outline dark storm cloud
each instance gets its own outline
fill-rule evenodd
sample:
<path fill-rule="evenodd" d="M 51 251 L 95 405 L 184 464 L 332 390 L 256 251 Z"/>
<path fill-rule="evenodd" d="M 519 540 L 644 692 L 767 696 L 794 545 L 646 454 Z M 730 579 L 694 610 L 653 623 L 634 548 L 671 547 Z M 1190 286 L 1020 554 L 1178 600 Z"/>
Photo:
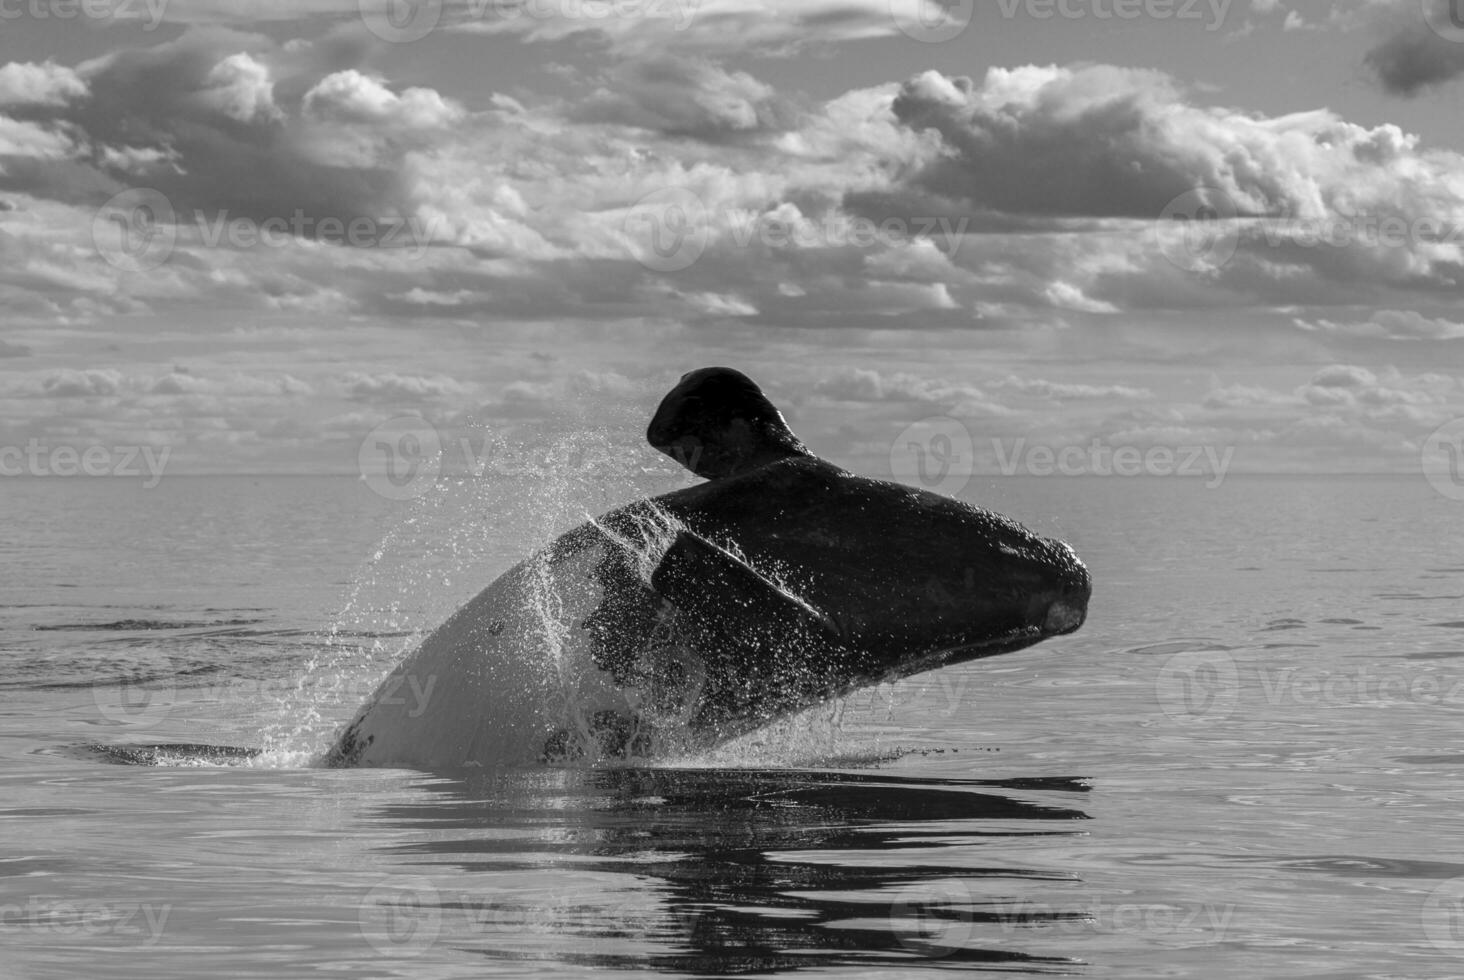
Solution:
<path fill-rule="evenodd" d="M 303 213 L 315 220 L 401 213 L 406 193 L 391 154 L 353 166 L 320 157 L 291 124 L 289 112 L 312 83 L 356 56 L 347 42 L 330 42 L 307 54 L 283 51 L 266 37 L 215 28 L 189 29 L 176 40 L 148 48 L 125 50 L 77 67 L 88 91 L 62 104 L 40 104 L 11 109 L 11 117 L 69 136 L 78 149 L 66 163 L 36 158 L 7 160 L 0 187 L 75 204 L 95 204 L 126 187 L 149 187 L 162 192 L 181 215 L 197 210 L 260 221 Z"/>
<path fill-rule="evenodd" d="M 1448 39 L 1430 24 L 1452 25 L 1452 18 L 1460 16 L 1448 10 L 1452 3 L 1464 10 L 1458 0 L 1437 0 L 1428 18 L 1421 18 L 1417 9 L 1408 9 L 1406 18 L 1394 24 L 1386 37 L 1368 52 L 1365 59 L 1385 91 L 1395 95 L 1414 96 L 1429 87 L 1447 83 L 1464 73 L 1464 28 L 1458 29 L 1456 39 Z"/>

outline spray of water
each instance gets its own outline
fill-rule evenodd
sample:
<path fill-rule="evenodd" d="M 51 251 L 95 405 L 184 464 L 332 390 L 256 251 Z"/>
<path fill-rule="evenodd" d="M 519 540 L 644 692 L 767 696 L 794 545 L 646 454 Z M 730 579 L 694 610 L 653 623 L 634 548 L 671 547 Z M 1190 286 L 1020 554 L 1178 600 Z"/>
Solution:
<path fill-rule="evenodd" d="M 444 478 L 409 504 L 407 514 L 387 532 L 353 584 L 314 656 L 304 666 L 297 686 L 274 705 L 262 734 L 263 752 L 248 764 L 273 767 L 309 765 L 320 757 L 390 669 L 463 602 L 527 554 L 537 556 L 527 566 L 526 621 L 533 624 L 511 656 L 530 658 L 543 682 L 537 687 L 549 717 L 558 717 L 583 747 L 595 745 L 595 722 L 582 700 L 586 669 L 568 609 L 584 607 L 563 593 L 566 583 L 554 575 L 545 546 L 571 527 L 587 522 L 629 559 L 632 571 L 645 585 L 682 525 L 659 507 L 637 508 L 631 527 L 616 531 L 589 515 L 687 483 L 683 471 L 626 464 L 646 458 L 637 434 L 632 438 L 625 429 L 565 426 L 553 437 L 528 446 L 483 437 L 491 465 L 477 475 Z M 833 759 L 878 761 L 887 751 L 876 743 L 841 753 L 844 702 L 826 703 L 709 751 L 689 748 L 683 717 L 667 713 L 636 689 L 625 690 L 624 713 L 655 731 L 655 757 L 604 761 L 587 751 L 561 765 L 783 766 L 820 764 Z M 668 609 L 652 633 L 649 656 L 676 662 L 693 684 L 702 662 L 678 643 L 674 611 Z M 761 569 L 781 583 L 779 569 Z"/>

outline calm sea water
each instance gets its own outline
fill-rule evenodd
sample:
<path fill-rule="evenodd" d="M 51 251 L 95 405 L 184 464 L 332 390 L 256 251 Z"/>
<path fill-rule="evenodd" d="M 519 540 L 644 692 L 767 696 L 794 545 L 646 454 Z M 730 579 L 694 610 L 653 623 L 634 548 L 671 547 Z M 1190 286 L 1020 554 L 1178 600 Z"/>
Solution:
<path fill-rule="evenodd" d="M 1075 636 L 876 690 L 707 756 L 652 768 L 534 769 L 453 778 L 403 771 L 324 771 L 309 764 L 397 658 L 465 599 L 559 529 L 619 502 L 615 492 L 458 484 L 411 503 L 387 502 L 350 478 L 167 478 L 153 490 L 119 480 L 6 480 L 0 494 L 0 975 L 23 977 L 392 977 L 785 974 L 919 976 L 954 969 L 1101 977 L 1439 977 L 1464 975 L 1464 851 L 1457 838 L 1464 784 L 1464 542 L 1459 509 L 1419 479 L 1230 479 L 1214 490 L 1195 480 L 1019 479 L 974 481 L 965 496 L 1074 544 L 1095 576 L 1090 622 Z M 158 766 L 124 765 L 91 745 L 135 747 L 165 742 L 266 748 L 249 762 L 181 750 Z"/>

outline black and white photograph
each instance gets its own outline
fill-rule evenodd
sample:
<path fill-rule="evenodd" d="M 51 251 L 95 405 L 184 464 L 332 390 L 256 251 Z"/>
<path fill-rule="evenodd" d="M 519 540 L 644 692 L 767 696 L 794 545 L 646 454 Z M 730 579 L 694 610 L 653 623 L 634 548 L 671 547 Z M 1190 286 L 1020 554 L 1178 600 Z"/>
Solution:
<path fill-rule="evenodd" d="M 962 972 L 1114 980 L 1444 980 L 1464 973 L 1464 0 L 0 0 L 0 979 L 9 980 L 704 977 L 936 978 Z"/>

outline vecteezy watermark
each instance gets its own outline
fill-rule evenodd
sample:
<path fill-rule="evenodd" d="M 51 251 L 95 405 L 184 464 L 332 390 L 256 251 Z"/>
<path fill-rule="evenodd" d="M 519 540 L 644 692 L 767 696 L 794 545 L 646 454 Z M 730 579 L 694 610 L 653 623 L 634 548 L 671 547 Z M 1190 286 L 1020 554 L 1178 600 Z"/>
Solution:
<path fill-rule="evenodd" d="M 600 483 L 612 480 L 635 480 L 653 467 L 671 467 L 669 458 L 659 456 L 649 462 L 640 451 L 605 443 L 568 441 L 533 444 L 511 443 L 479 431 L 448 440 L 432 423 L 419 415 L 403 415 L 387 420 L 371 430 L 362 441 L 357 454 L 360 476 L 374 492 L 390 499 L 407 500 L 428 492 L 445 473 L 476 477 L 542 478 L 568 472 L 591 475 Z"/>
<path fill-rule="evenodd" d="M 152 729 L 165 722 L 181 701 L 191 705 L 277 703 L 309 694 L 312 702 L 330 701 L 357 705 L 369 697 L 377 704 L 403 708 L 407 718 L 420 718 L 430 710 L 437 687 L 437 675 L 406 672 L 389 674 L 385 679 L 366 677 L 301 680 L 297 678 L 233 678 L 213 683 L 187 686 L 182 692 L 171 677 L 96 683 L 92 686 L 93 699 L 101 716 L 112 723 L 136 730 Z"/>
<path fill-rule="evenodd" d="M 1437 217 L 1343 211 L 1308 217 L 1276 217 L 1244 216 L 1232 195 L 1218 188 L 1198 187 L 1171 200 L 1150 229 L 1151 239 L 1168 261 L 1187 272 L 1207 272 L 1225 266 L 1234 258 L 1242 241 L 1254 247 L 1276 249 L 1358 248 L 1375 249 L 1401 249 L 1427 245 L 1464 247 L 1464 223 L 1453 224 Z"/>
<path fill-rule="evenodd" d="M 1435 948 L 1448 953 L 1457 954 L 1464 953 L 1464 877 L 1456 877 L 1441 883 L 1432 890 L 1424 901 L 1420 916 L 1424 935 Z"/>
<path fill-rule="evenodd" d="M 891 903 L 889 921 L 901 946 L 920 955 L 935 958 L 947 956 L 969 945 L 977 929 L 972 907 L 977 899 L 968 883 L 960 880 L 940 879 L 927 884 L 917 891 L 904 894 Z"/>
<path fill-rule="evenodd" d="M 358 467 L 362 478 L 375 493 L 392 500 L 407 500 L 427 492 L 435 483 L 442 470 L 443 456 L 441 439 L 436 427 L 420 416 L 406 415 L 392 418 L 374 427 L 361 442 L 358 451 Z"/>
<path fill-rule="evenodd" d="M 975 453 L 973 440 L 969 429 L 957 419 L 947 416 L 938 416 L 913 423 L 902 431 L 890 446 L 890 472 L 898 478 L 917 481 L 923 488 L 949 496 L 958 494 L 968 483 L 975 471 Z"/>
<path fill-rule="evenodd" d="M 659 272 L 674 272 L 688 268 L 700 259 L 716 234 L 720 241 L 742 249 L 756 244 L 767 249 L 810 248 L 866 248 L 903 246 L 919 239 L 932 241 L 948 255 L 955 256 L 970 221 L 967 216 L 892 216 L 879 220 L 833 212 L 811 219 L 791 217 L 776 211 L 760 213 L 735 209 L 713 212 L 696 193 L 682 187 L 665 187 L 642 197 L 626 212 L 621 225 L 628 252 L 646 268 Z"/>
<path fill-rule="evenodd" d="M 1464 501 L 1464 418 L 1458 418 L 1446 423 L 1430 434 L 1421 447 L 1421 462 L 1423 473 L 1435 490 L 1450 500 Z"/>
<path fill-rule="evenodd" d="M 1194 272 L 1226 265 L 1238 250 L 1241 230 L 1237 221 L 1237 207 L 1230 195 L 1219 189 L 1202 187 L 1188 191 L 1170 201 L 1151 230 L 1152 235 L 1162 254 L 1174 265 L 1186 271 Z"/>
<path fill-rule="evenodd" d="M 162 678 L 149 681 L 136 681 L 127 679 L 114 683 L 96 682 L 92 687 L 93 700 L 102 717 L 113 723 L 136 729 L 151 728 L 163 722 L 171 712 L 176 700 L 176 690 L 171 678 Z"/>
<path fill-rule="evenodd" d="M 94 215 L 92 225 L 92 241 L 99 254 L 110 264 L 127 272 L 143 272 L 158 267 L 171 255 L 177 236 L 175 213 L 169 199 L 159 191 L 148 188 L 132 188 L 114 195 Z"/>
<path fill-rule="evenodd" d="M 698 0 L 467 0 L 453 5 L 454 26 L 469 25 L 490 27 L 525 21 L 549 21 L 582 22 L 588 25 L 616 20 L 665 21 L 677 32 L 689 27 L 696 13 Z M 444 0 L 358 0 L 358 7 L 364 24 L 374 36 L 391 43 L 408 43 L 424 38 L 438 27 L 444 15 Z"/>
<path fill-rule="evenodd" d="M 1156 700 L 1164 714 L 1177 723 L 1224 720 L 1232 714 L 1239 698 L 1240 688 L 1239 671 L 1234 659 L 1223 653 L 1212 651 L 1185 651 L 1174 655 L 1165 663 L 1156 676 L 1155 683 Z"/>
<path fill-rule="evenodd" d="M 283 248 L 304 240 L 354 248 L 376 248 L 402 251 L 408 259 L 420 259 L 432 242 L 435 224 L 415 215 L 403 218 L 315 216 L 297 208 L 290 214 L 258 218 L 233 215 L 226 209 L 210 212 L 195 208 L 190 218 L 197 242 L 201 247 L 246 250 L 258 248 Z M 99 254 L 111 265 L 130 272 L 150 271 L 166 262 L 177 245 L 180 232 L 179 216 L 166 196 L 155 189 L 133 188 L 113 196 L 97 211 L 92 224 L 92 240 Z"/>
<path fill-rule="evenodd" d="M 357 914 L 362 937 L 381 955 L 400 957 L 418 957 L 439 944 L 471 936 L 546 934 L 602 934 L 607 927 L 638 936 L 669 929 L 688 936 L 694 933 L 705 912 L 701 909 L 676 906 L 660 911 L 629 910 L 612 903 L 600 907 L 585 902 L 583 891 L 570 884 L 511 897 L 498 892 L 479 893 L 441 889 L 426 877 L 389 875 L 365 893 Z M 475 777 L 474 787 L 489 791 L 499 777 L 486 773 L 482 781 Z"/>
<path fill-rule="evenodd" d="M 0 446 L 0 477 L 30 476 L 35 477 L 145 477 L 143 488 L 152 489 L 161 481 L 171 452 L 171 446 L 154 447 L 149 445 L 115 446 L 111 447 L 95 445 L 80 449 L 70 445 L 50 446 L 33 437 L 23 446 Z"/>
<path fill-rule="evenodd" d="M 32 894 L 24 904 L 0 902 L 0 934 L 33 933 L 46 936 L 73 937 L 81 936 L 90 937 L 115 936 L 135 938 L 140 946 L 151 947 L 161 939 L 172 910 L 172 904 L 128 903 L 108 903 L 69 900 Z"/>
<path fill-rule="evenodd" d="M 185 697 L 188 704 L 245 704 L 278 703 L 310 693 L 312 702 L 331 700 L 339 703 L 358 704 L 370 696 L 376 704 L 403 708 L 407 718 L 420 718 L 430 710 L 438 681 L 437 675 L 408 672 L 390 674 L 383 680 L 367 677 L 301 680 L 297 678 L 232 678 L 214 683 L 190 685 L 182 692 L 171 677 L 96 683 L 92 686 L 93 699 L 103 719 L 138 731 L 162 724 Z"/>
<path fill-rule="evenodd" d="M 1181 935 L 1188 943 L 1223 942 L 1236 910 L 1235 904 L 1195 903 L 1190 904 L 1114 902 L 1104 895 L 1077 895 L 1052 903 L 1024 899 L 1013 902 L 1000 901 L 968 879 L 939 879 L 899 896 L 891 905 L 890 923 L 900 945 L 912 952 L 932 958 L 946 957 L 970 946 L 973 941 L 1040 927 L 1080 935 L 1141 934 L 1150 937 Z"/>
<path fill-rule="evenodd" d="M 638 200 L 623 219 L 622 227 L 631 255 L 646 268 L 659 272 L 675 272 L 689 267 L 699 259 L 707 247 L 712 232 L 709 212 L 699 196 L 684 188 L 668 187 L 648 194 Z"/>
<path fill-rule="evenodd" d="M 976 0 L 955 0 L 951 3 L 944 3 L 939 0 L 888 0 L 888 8 L 891 16 L 898 29 L 911 39 L 925 43 L 939 43 L 953 39 L 963 33 L 972 21 Z"/>
<path fill-rule="evenodd" d="M 358 909 L 358 924 L 362 935 L 378 954 L 390 956 L 407 957 L 420 955 L 436 943 L 442 930 L 443 914 L 441 897 L 431 881 L 420 877 L 393 877 L 368 890 Z"/>
<path fill-rule="evenodd" d="M 1029 442 L 1024 436 L 1013 440 L 991 439 L 990 448 L 997 476 L 1090 476 L 1132 478 L 1142 476 L 1204 478 L 1209 490 L 1222 486 L 1237 451 L 1233 446 L 1196 445 L 1190 446 L 1154 446 L 1110 445 L 1095 437 L 1088 445 L 1052 446 Z M 967 426 L 950 416 L 936 416 L 910 424 L 894 439 L 889 455 L 892 476 L 947 495 L 960 493 L 977 471 L 976 445 Z"/>
<path fill-rule="evenodd" d="M 1055 20 L 1111 22 L 1145 19 L 1161 21 L 1202 21 L 1207 32 L 1219 30 L 1227 19 L 1233 0 L 996 0 L 995 7 L 1003 19 L 1012 20 L 1021 17 L 1039 22 Z M 935 43 L 951 40 L 965 31 L 972 21 L 975 5 L 974 0 L 958 0 L 948 3 L 937 0 L 888 0 L 890 14 L 901 32 L 917 41 Z"/>
<path fill-rule="evenodd" d="M 1241 664 L 1226 651 L 1205 649 L 1176 653 L 1162 666 L 1155 678 L 1156 699 L 1164 715 L 1181 724 L 1225 720 L 1235 711 L 1244 695 L 1262 701 L 1270 707 L 1292 706 L 1306 708 L 1349 707 L 1395 703 L 1464 706 L 1464 676 L 1454 676 L 1437 670 L 1369 665 L 1344 669 L 1309 665 L 1300 667 Z"/>
<path fill-rule="evenodd" d="M 68 21 L 82 19 L 103 21 L 124 20 L 144 20 L 144 31 L 154 31 L 163 20 L 169 0 L 0 0 L 0 21 L 14 21 L 23 19 Z"/>
<path fill-rule="evenodd" d="M 1102 22 L 1146 19 L 1161 21 L 1203 21 L 1206 32 L 1213 32 L 1222 28 L 1234 0 L 995 0 L 1003 18 L 1010 20 L 1022 16 L 1036 20 L 1089 20 Z"/>
<path fill-rule="evenodd" d="M 1434 32 L 1448 41 L 1456 43 L 1464 43 L 1464 0 L 1420 0 L 1425 21 Z"/>
<path fill-rule="evenodd" d="M 1028 443 L 1025 438 L 1018 438 L 1009 444 L 1001 439 L 992 439 L 992 447 L 999 473 L 1004 476 L 1093 476 L 1131 478 L 1143 476 L 1205 478 L 1207 489 L 1218 489 L 1223 483 L 1235 455 L 1235 446 L 1217 447 L 1212 445 L 1139 447 L 1130 445 L 1111 446 L 1095 438 L 1088 446 L 1068 445 L 1057 447 Z"/>

